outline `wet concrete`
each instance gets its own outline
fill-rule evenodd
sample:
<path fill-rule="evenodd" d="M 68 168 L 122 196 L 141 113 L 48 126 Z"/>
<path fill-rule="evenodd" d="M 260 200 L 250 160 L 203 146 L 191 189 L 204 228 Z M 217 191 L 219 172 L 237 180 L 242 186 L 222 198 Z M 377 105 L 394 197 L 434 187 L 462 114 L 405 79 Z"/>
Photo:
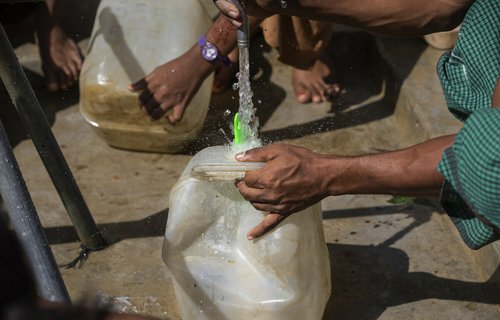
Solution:
<path fill-rule="evenodd" d="M 492 246 L 481 250 L 490 257 L 487 262 L 464 245 L 436 200 L 424 198 L 406 199 L 405 203 L 393 204 L 390 196 L 342 196 L 323 200 L 324 229 L 331 259 L 333 292 L 323 319 L 496 319 L 500 318 L 499 251 Z M 205 146 L 224 143 L 225 139 L 219 128 L 229 132 L 223 111 L 236 109 L 236 93 L 230 90 L 213 96 L 203 134 L 197 144 L 186 146 L 184 153 L 172 155 L 134 152 L 112 148 L 99 139 L 78 112 L 78 88 L 52 95 L 44 90 L 36 48 L 32 43 L 16 48 L 21 61 L 25 66 L 57 139 L 94 217 L 110 246 L 104 250 L 92 253 L 81 268 L 60 270 L 73 301 L 89 295 L 99 294 L 112 298 L 118 310 L 154 315 L 164 319 L 180 319 L 169 274 L 160 257 L 163 231 L 168 217 L 168 193 L 193 153 Z M 350 155 L 401 148 L 437 135 L 457 131 L 461 125 L 447 112 L 435 73 L 435 63 L 442 52 L 430 48 L 420 39 L 396 40 L 377 38 L 363 33 L 350 31 L 336 33 L 330 52 L 338 66 L 339 80 L 346 86 L 343 94 L 332 103 L 301 105 L 295 101 L 290 83 L 291 69 L 278 63 L 275 56 L 259 39 L 254 40 L 252 59 L 255 63 L 253 87 L 264 141 L 283 141 L 307 147 L 322 153 Z M 6 96 L 2 92 L 2 119 L 8 130 L 21 169 L 58 263 L 67 263 L 77 256 L 79 243 L 62 204 L 31 142 L 26 137 Z M 80 43 L 85 51 L 85 40 Z"/>

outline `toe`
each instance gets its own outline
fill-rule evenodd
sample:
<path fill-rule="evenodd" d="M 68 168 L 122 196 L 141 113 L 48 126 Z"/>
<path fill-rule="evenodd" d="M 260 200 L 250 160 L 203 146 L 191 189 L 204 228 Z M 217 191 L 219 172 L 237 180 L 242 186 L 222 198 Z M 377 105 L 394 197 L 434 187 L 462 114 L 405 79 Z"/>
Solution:
<path fill-rule="evenodd" d="M 319 95 L 314 95 L 312 99 L 313 103 L 321 103 L 323 100 L 321 96 Z"/>
<path fill-rule="evenodd" d="M 336 83 L 332 85 L 332 91 L 330 95 L 332 96 L 336 96 L 340 93 L 341 89 L 340 85 Z"/>
<path fill-rule="evenodd" d="M 59 90 L 59 85 L 57 81 L 53 80 L 49 81 L 47 81 L 47 90 L 51 92 L 55 92 Z"/>
<path fill-rule="evenodd" d="M 311 102 L 311 97 L 310 93 L 306 91 L 307 92 L 300 93 L 296 95 L 296 98 L 298 102 L 303 103 L 307 103 Z"/>
<path fill-rule="evenodd" d="M 59 81 L 57 77 L 54 73 L 47 73 L 45 74 L 47 90 L 51 92 L 55 92 L 59 90 Z"/>

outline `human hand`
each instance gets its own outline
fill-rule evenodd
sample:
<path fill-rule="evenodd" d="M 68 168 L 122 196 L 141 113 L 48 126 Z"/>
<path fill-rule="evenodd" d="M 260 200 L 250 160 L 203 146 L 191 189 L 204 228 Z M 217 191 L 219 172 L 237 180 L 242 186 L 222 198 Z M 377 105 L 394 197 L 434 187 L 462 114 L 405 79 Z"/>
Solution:
<path fill-rule="evenodd" d="M 203 60 L 197 47 L 194 47 L 183 55 L 173 60 L 155 68 L 153 72 L 135 83 L 129 85 L 129 90 L 136 92 L 140 92 L 139 97 L 139 106 L 145 112 L 154 120 L 160 119 L 170 108 L 172 111 L 168 116 L 168 121 L 172 124 L 176 124 L 181 120 L 186 107 L 199 89 L 204 80 L 213 70 L 213 66 L 207 62 Z"/>
<path fill-rule="evenodd" d="M 237 7 L 232 0 L 214 0 L 214 3 L 224 16 L 228 19 L 230 23 L 239 28 L 242 24 L 242 18 L 239 11 Z M 236 0 L 245 3 L 243 3 L 246 13 L 247 14 L 256 17 L 261 18 L 265 18 L 273 14 L 264 10 L 257 4 L 255 0 L 244 0 L 246 1 Z"/>
<path fill-rule="evenodd" d="M 246 237 L 250 240 L 264 234 L 272 229 L 288 216 L 306 208 L 320 201 L 328 195 L 328 176 L 326 170 L 326 157 L 313 152 L 307 149 L 280 143 L 247 151 L 236 155 L 237 161 L 267 162 L 263 168 L 256 170 L 248 171 L 243 179 L 236 181 L 236 185 L 243 197 L 251 203 L 255 209 L 269 212 L 267 216 L 256 226 L 249 231 Z"/>

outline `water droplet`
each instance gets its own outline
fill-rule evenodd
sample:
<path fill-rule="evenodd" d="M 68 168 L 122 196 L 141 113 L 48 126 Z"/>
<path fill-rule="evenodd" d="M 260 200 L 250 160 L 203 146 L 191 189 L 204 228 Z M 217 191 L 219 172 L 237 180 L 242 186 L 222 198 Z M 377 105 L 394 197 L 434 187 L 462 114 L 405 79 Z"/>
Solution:
<path fill-rule="evenodd" d="M 226 109 L 223 114 L 224 117 L 229 117 L 231 115 L 231 111 L 228 109 Z"/>
<path fill-rule="evenodd" d="M 262 101 L 259 99 L 256 101 L 260 104 L 262 104 Z"/>
<path fill-rule="evenodd" d="M 238 90 L 239 88 L 239 87 L 238 83 L 233 83 L 232 88 L 234 90 Z"/>
<path fill-rule="evenodd" d="M 281 7 L 285 9 L 286 7 L 287 9 L 287 2 L 284 0 L 280 0 L 280 3 Z"/>
<path fill-rule="evenodd" d="M 218 128 L 220 129 L 218 130 L 223 136 L 226 140 L 228 144 L 231 143 L 231 139 L 229 139 L 229 138 L 225 132 L 222 128 Z"/>

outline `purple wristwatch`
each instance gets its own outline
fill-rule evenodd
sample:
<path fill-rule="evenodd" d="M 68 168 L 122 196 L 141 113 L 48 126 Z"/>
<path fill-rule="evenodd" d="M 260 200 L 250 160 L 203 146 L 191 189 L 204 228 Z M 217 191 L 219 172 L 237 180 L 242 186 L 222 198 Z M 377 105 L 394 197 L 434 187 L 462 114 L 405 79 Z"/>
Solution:
<path fill-rule="evenodd" d="M 232 64 L 228 57 L 221 54 L 220 53 L 217 47 L 212 43 L 208 41 L 207 40 L 205 35 L 203 35 L 198 41 L 198 45 L 200 48 L 201 52 L 201 56 L 207 61 L 211 63 L 215 63 L 220 62 L 226 66 L 230 68 Z"/>

